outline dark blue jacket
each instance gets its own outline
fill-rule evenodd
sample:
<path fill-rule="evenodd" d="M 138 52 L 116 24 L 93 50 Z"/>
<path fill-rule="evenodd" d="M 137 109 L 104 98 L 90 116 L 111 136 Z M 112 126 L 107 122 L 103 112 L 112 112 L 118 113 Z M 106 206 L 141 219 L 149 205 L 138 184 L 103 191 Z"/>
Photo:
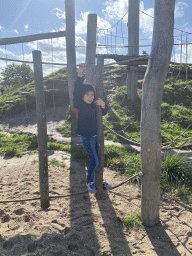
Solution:
<path fill-rule="evenodd" d="M 97 114 L 95 101 L 90 104 L 85 103 L 82 99 L 83 85 L 83 83 L 84 79 L 80 77 L 77 77 L 74 89 L 73 98 L 74 110 L 76 114 L 77 124 L 77 129 L 76 133 L 84 137 L 91 137 L 97 135 Z M 101 108 L 102 112 L 102 115 L 105 115 L 107 113 L 108 109 L 107 105 L 105 105 L 105 108 Z"/>

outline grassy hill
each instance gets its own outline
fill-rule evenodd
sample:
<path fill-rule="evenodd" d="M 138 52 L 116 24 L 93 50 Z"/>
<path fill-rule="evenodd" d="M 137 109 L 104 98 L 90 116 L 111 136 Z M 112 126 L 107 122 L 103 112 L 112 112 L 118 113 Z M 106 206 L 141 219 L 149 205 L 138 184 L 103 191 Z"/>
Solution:
<path fill-rule="evenodd" d="M 18 114 L 25 111 L 25 106 L 27 110 L 33 110 L 36 108 L 35 93 L 35 86 L 34 81 L 22 87 L 21 87 L 4 94 L 4 95 L 0 96 L 0 118 L 8 116 L 13 115 Z M 45 99 L 46 107 L 52 107 L 53 105 L 53 91 L 50 90 L 54 88 L 57 90 L 54 92 L 55 106 L 62 106 L 65 104 L 69 104 L 68 90 L 67 81 L 67 70 L 66 68 L 62 68 L 62 69 L 49 75 L 44 78 L 44 85 Z M 27 91 L 28 95 L 23 97 L 22 93 Z"/>
<path fill-rule="evenodd" d="M 188 80 L 186 85 L 186 77 L 185 70 L 178 67 L 176 67 L 172 72 L 168 73 L 164 88 L 162 104 L 161 127 L 162 135 L 162 142 L 165 143 L 175 139 L 179 136 L 178 140 L 184 140 L 187 138 L 192 137 L 192 111 L 191 113 L 192 105 L 192 69 L 188 68 Z M 117 75 L 116 79 L 120 81 L 121 84 L 116 91 L 111 104 L 113 113 L 104 117 L 104 124 L 122 136 L 140 142 L 140 124 L 141 110 L 142 88 L 142 79 L 138 84 L 138 98 L 134 105 L 128 100 L 127 96 L 125 83 L 126 71 L 126 67 L 117 67 Z M 108 129 L 105 129 L 105 134 L 106 138 L 123 143 L 126 143 L 126 141 Z M 144 76 L 144 67 L 142 67 L 143 73 L 139 73 L 140 77 Z M 172 147 L 176 146 L 179 144 L 173 143 Z M 192 139 L 188 142 L 192 143 Z M 179 72 L 179 79 L 177 79 Z"/>

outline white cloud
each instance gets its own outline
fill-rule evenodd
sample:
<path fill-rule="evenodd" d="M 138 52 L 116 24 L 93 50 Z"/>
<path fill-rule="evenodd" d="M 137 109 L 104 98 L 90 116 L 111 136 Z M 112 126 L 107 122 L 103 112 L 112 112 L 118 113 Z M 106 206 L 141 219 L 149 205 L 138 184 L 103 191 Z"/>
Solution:
<path fill-rule="evenodd" d="M 106 8 L 107 9 L 103 10 L 103 12 L 106 17 L 107 18 L 111 20 L 118 19 L 122 18 L 125 13 L 127 12 L 128 8 L 128 1 L 126 0 L 118 0 L 114 2 L 112 0 L 108 0 L 106 3 Z"/>
<path fill-rule="evenodd" d="M 14 29 L 13 32 L 17 34 L 19 34 L 18 30 L 16 29 Z"/>
<path fill-rule="evenodd" d="M 3 28 L 0 24 L 0 31 L 4 30 L 3 29 Z"/>
<path fill-rule="evenodd" d="M 56 15 L 58 18 L 59 19 L 65 19 L 66 15 L 65 16 L 65 12 L 58 8 L 54 8 L 56 9 L 53 9 L 52 13 Z"/>
<path fill-rule="evenodd" d="M 27 46 L 32 50 L 37 49 L 41 51 L 43 56 L 47 56 L 46 59 L 49 55 L 49 57 L 52 61 L 52 53 L 53 51 L 53 56 L 61 56 L 66 55 L 65 50 L 66 52 L 66 43 L 65 38 L 57 38 L 50 40 L 52 39 L 41 40 L 37 42 L 33 42 L 27 43 Z"/>
<path fill-rule="evenodd" d="M 75 29 L 77 35 L 81 34 L 82 35 L 87 33 L 87 22 L 88 16 L 90 13 L 91 12 L 87 12 L 79 14 L 81 15 L 81 19 L 76 22 L 76 26 Z M 108 21 L 103 18 L 102 18 L 99 16 L 97 16 L 97 27 L 100 29 L 106 29 L 111 27 L 111 25 Z M 99 34 L 100 37 L 103 34 Z"/>
<path fill-rule="evenodd" d="M 151 17 L 154 17 L 154 9 L 152 8 L 150 8 L 146 10 L 144 8 L 144 4 L 142 1 L 140 4 L 140 27 L 143 31 L 145 33 L 152 33 L 153 31 L 153 18 Z"/>
<path fill-rule="evenodd" d="M 97 25 L 98 29 L 99 28 L 98 32 L 98 36 L 104 36 L 104 34 L 102 30 L 103 29 L 105 29 L 105 34 L 106 32 L 110 33 L 109 32 L 110 28 L 111 30 L 112 25 L 106 20 L 98 16 Z M 106 29 L 109 29 L 108 31 L 106 31 Z"/>
<path fill-rule="evenodd" d="M 83 13 L 81 11 L 81 19 L 76 22 L 75 31 L 77 35 L 80 34 L 86 34 L 87 32 L 87 20 L 88 14 L 91 12 L 87 12 Z"/>
<path fill-rule="evenodd" d="M 76 55 L 77 59 L 80 58 L 85 58 L 86 52 L 86 41 L 81 38 L 82 37 L 76 36 L 75 40 L 76 50 Z"/>
<path fill-rule="evenodd" d="M 27 24 L 25 25 L 24 26 L 25 31 L 28 31 L 29 25 Z"/>
<path fill-rule="evenodd" d="M 108 0 L 106 3 L 106 8 L 103 12 L 107 20 L 114 21 L 120 20 L 124 16 L 123 20 L 126 24 L 128 20 L 128 13 L 126 16 L 126 13 L 128 9 L 128 1 L 126 0 L 118 0 L 114 2 L 112 0 Z M 153 17 L 154 13 L 154 9 L 152 8 L 150 8 L 145 10 L 143 2 L 140 2 L 140 14 L 139 12 L 140 18 L 140 27 L 143 31 L 145 33 L 152 33 L 153 29 L 153 19 L 154 18 L 149 17 L 151 16 Z"/>
<path fill-rule="evenodd" d="M 175 9 L 175 15 L 176 19 L 178 17 L 182 17 L 186 14 L 185 13 L 184 11 L 187 6 L 188 5 L 184 2 L 178 2 L 177 4 L 176 2 Z"/>
<path fill-rule="evenodd" d="M 187 52 L 186 49 L 186 44 L 182 44 L 182 57 L 181 54 L 181 41 L 178 39 L 175 43 L 179 45 L 175 45 L 173 49 L 172 54 L 171 61 L 178 63 L 188 64 L 192 63 L 192 44 L 187 44 Z M 188 43 L 191 43 L 191 41 L 188 41 Z M 186 56 L 186 51 L 187 53 L 187 59 Z"/>

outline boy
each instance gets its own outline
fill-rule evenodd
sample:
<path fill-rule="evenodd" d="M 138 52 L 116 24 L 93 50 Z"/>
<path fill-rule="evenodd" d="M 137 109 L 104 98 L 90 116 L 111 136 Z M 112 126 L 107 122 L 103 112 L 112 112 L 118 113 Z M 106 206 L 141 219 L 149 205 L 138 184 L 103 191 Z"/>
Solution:
<path fill-rule="evenodd" d="M 95 193 L 96 189 L 94 183 L 94 175 L 99 163 L 97 148 L 97 124 L 96 105 L 101 106 L 102 114 L 105 115 L 109 109 L 103 100 L 99 98 L 95 100 L 95 91 L 92 85 L 87 83 L 83 83 L 84 79 L 83 78 L 83 73 L 85 69 L 85 65 L 80 63 L 78 72 L 78 76 L 76 80 L 73 96 L 74 110 L 76 114 L 77 124 L 77 129 L 76 134 L 82 136 L 80 140 L 83 147 L 90 161 L 90 164 L 88 168 L 88 172 L 87 176 L 86 185 L 88 192 Z M 113 187 L 103 180 L 103 189 L 109 189 Z"/>

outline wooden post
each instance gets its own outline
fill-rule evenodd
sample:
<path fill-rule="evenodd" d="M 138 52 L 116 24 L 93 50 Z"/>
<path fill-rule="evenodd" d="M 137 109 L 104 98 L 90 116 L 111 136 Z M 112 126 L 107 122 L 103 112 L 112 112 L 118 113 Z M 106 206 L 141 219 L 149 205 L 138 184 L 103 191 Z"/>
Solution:
<path fill-rule="evenodd" d="M 134 102 L 137 98 L 137 89 L 138 77 L 138 73 L 137 66 L 128 66 L 127 71 L 127 94 L 128 100 L 129 98 L 131 102 Z"/>
<path fill-rule="evenodd" d="M 128 23 L 128 56 L 138 56 L 139 54 L 139 2 L 141 1 L 137 0 L 129 0 L 129 4 Z"/>
<path fill-rule="evenodd" d="M 71 109 L 73 110 L 73 94 L 74 86 L 76 79 L 77 75 L 76 68 L 76 61 L 75 42 L 75 5 L 74 0 L 65 0 L 65 4 L 66 22 L 66 40 L 67 60 L 67 64 L 68 78 L 68 82 L 69 96 Z"/>
<path fill-rule="evenodd" d="M 103 98 L 102 81 L 102 69 L 104 61 L 103 57 L 98 57 L 98 64 L 95 68 L 96 48 L 96 37 L 97 19 L 97 15 L 95 14 L 89 14 L 88 16 L 87 31 L 87 35 L 86 58 L 86 71 L 85 75 L 86 81 L 94 86 L 96 91 L 96 98 Z M 96 194 L 96 198 L 99 200 L 103 199 L 103 186 L 102 181 L 103 177 L 104 155 L 104 139 L 103 135 L 102 116 L 101 110 L 99 106 L 97 106 L 97 145 L 99 160 L 99 166 L 95 174 L 95 182 L 97 190 Z"/>
<path fill-rule="evenodd" d="M 96 38 L 97 20 L 97 15 L 95 14 L 88 14 L 87 32 L 87 36 L 86 55 L 86 71 L 85 75 L 86 81 L 87 82 L 91 84 L 93 83 L 94 71 L 95 62 L 96 54 Z"/>
<path fill-rule="evenodd" d="M 130 56 L 135 57 L 139 55 L 139 4 L 140 0 L 129 0 L 129 4 L 128 23 L 128 56 Z M 130 66 L 127 71 L 127 80 L 126 78 L 127 94 L 128 98 L 133 102 L 137 99 L 137 87 L 138 75 L 137 66 Z"/>
<path fill-rule="evenodd" d="M 164 84 L 169 66 L 173 44 L 174 12 L 175 0 L 155 0 L 153 36 L 150 57 L 142 88 L 142 103 L 141 126 L 141 159 L 143 176 L 142 181 L 142 190 L 141 211 L 142 221 L 148 226 L 152 226 L 159 223 L 160 186 L 161 170 L 161 133 L 160 129 L 161 119 L 161 106 Z"/>
<path fill-rule="evenodd" d="M 103 198 L 103 181 L 102 183 L 103 178 L 104 160 L 104 142 L 103 127 L 102 116 L 101 107 L 99 106 L 97 106 L 97 144 L 99 161 L 99 165 L 95 174 L 95 182 L 97 190 L 96 195 L 97 200 L 102 200 Z M 102 56 L 98 56 L 97 59 L 97 64 L 95 72 L 95 82 L 96 94 L 96 98 L 100 98 L 103 99 L 103 84 L 102 71 L 104 63 L 104 59 Z"/>
<path fill-rule="evenodd" d="M 32 52 L 33 56 L 34 72 L 35 87 L 36 103 L 36 109 L 38 125 L 38 141 L 39 163 L 39 176 L 40 188 L 41 206 L 44 210 L 45 209 L 49 207 L 49 198 L 48 177 L 48 169 L 47 148 L 47 135 L 46 116 L 45 101 L 43 85 L 43 76 L 42 67 L 41 52 L 37 50 Z"/>

